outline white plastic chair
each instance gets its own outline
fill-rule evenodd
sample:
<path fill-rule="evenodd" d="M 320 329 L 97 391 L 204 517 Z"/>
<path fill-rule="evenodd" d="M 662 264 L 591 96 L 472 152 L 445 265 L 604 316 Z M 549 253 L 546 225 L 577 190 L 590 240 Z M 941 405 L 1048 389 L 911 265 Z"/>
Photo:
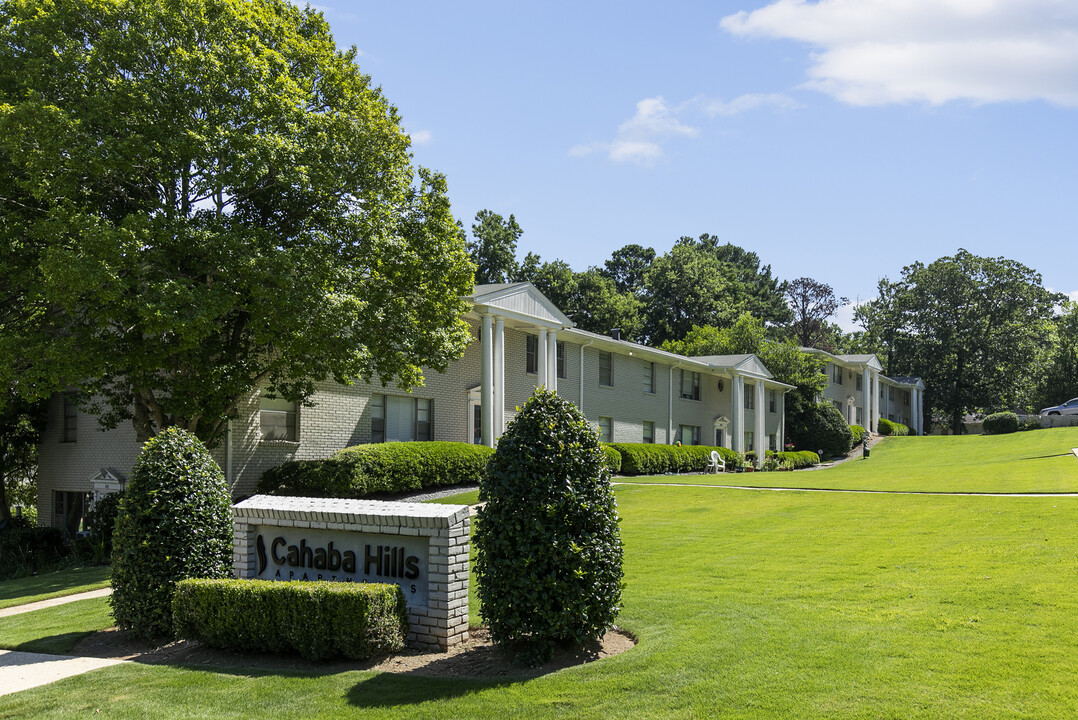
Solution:
<path fill-rule="evenodd" d="M 710 455 L 710 461 L 706 467 L 705 472 L 710 473 L 713 471 L 716 473 L 725 472 L 725 463 L 721 456 L 718 452 L 713 450 Z"/>

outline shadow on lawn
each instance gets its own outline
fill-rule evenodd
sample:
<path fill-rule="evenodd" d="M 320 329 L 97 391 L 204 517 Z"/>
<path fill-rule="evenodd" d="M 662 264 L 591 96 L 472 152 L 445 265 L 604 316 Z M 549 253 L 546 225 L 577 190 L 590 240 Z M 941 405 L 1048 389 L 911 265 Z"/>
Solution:
<path fill-rule="evenodd" d="M 387 708 L 410 705 L 431 701 L 456 698 L 489 689 L 526 682 L 529 678 L 517 677 L 498 679 L 474 679 L 435 677 L 419 672 L 404 673 L 382 673 L 359 682 L 348 691 L 345 698 L 350 705 L 360 708 Z"/>

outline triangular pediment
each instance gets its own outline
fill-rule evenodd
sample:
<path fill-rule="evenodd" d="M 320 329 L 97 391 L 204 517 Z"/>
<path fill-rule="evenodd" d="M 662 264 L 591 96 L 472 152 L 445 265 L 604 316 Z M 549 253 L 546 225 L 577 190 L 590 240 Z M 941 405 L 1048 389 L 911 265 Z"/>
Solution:
<path fill-rule="evenodd" d="M 512 283 L 510 284 L 484 285 L 476 286 L 472 295 L 468 297 L 477 312 L 486 312 L 519 320 L 533 322 L 542 326 L 573 327 L 572 321 L 531 283 Z"/>

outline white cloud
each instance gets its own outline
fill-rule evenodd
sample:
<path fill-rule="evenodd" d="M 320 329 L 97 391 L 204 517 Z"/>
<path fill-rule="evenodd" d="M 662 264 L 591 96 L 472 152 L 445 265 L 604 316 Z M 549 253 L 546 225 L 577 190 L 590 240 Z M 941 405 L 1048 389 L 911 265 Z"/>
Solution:
<path fill-rule="evenodd" d="M 779 109 L 796 109 L 803 107 L 787 95 L 780 93 L 772 93 L 768 94 L 745 94 L 728 101 L 724 101 L 720 99 L 712 99 L 705 101 L 704 109 L 707 114 L 713 117 L 718 116 L 732 116 L 751 110 L 767 106 L 772 106 Z"/>
<path fill-rule="evenodd" d="M 569 156 L 580 157 L 604 152 L 610 160 L 617 163 L 633 162 L 644 165 L 652 165 L 666 156 L 662 144 L 674 138 L 691 138 L 699 135 L 699 129 L 683 121 L 682 116 L 703 112 L 710 117 L 729 116 L 766 106 L 788 109 L 801 107 L 785 94 L 754 94 L 740 96 L 729 101 L 698 96 L 676 106 L 669 106 L 662 96 L 641 100 L 636 105 L 636 114 L 618 127 L 615 138 L 610 141 L 576 145 L 570 149 Z"/>
<path fill-rule="evenodd" d="M 1078 303 L 1078 289 L 1067 294 L 1069 298 L 1072 302 L 1074 302 Z"/>
<path fill-rule="evenodd" d="M 433 136 L 431 130 L 421 130 L 410 133 L 411 142 L 415 145 L 425 145 L 433 141 Z"/>
<path fill-rule="evenodd" d="M 670 108 L 662 96 L 638 101 L 634 116 L 619 126 L 615 139 L 609 142 L 598 142 L 574 146 L 569 152 L 570 156 L 578 157 L 604 151 L 610 160 L 617 163 L 630 162 L 651 165 L 665 156 L 660 142 L 673 137 L 694 137 L 699 131 L 695 128 L 684 124 L 676 117 L 682 108 Z"/>
<path fill-rule="evenodd" d="M 806 85 L 852 105 L 922 102 L 934 105 L 961 99 L 977 103 L 1042 100 L 1063 106 L 1078 107 L 1078 4 L 1072 0 L 818 0 L 778 0 L 758 10 L 723 17 L 721 27 L 735 35 L 783 38 L 805 42 L 817 48 Z"/>

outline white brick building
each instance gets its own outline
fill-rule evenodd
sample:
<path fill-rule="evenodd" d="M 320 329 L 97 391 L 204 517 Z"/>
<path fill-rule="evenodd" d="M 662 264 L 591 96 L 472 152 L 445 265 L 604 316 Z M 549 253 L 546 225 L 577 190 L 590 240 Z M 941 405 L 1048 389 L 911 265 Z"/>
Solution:
<path fill-rule="evenodd" d="M 473 306 L 467 317 L 476 339 L 445 373 L 427 373 L 425 385 L 410 392 L 360 382 L 347 386 L 330 381 L 320 384 L 309 408 L 254 395 L 243 405 L 225 441 L 214 452 L 235 496 L 251 495 L 262 472 L 286 460 L 323 458 L 344 447 L 369 442 L 428 439 L 493 444 L 536 386 L 547 385 L 578 405 L 609 441 L 721 445 L 737 450 L 782 449 L 784 438 L 784 395 L 792 386 L 775 381 L 766 367 L 753 355 L 690 358 L 574 328 L 570 320 L 530 283 L 478 286 L 470 297 Z M 77 411 L 61 393 L 50 402 L 48 426 L 41 444 L 38 487 L 39 523 L 51 525 L 77 524 L 89 494 L 101 495 L 121 485 L 140 450 L 130 423 L 102 433 L 95 417 Z"/>
<path fill-rule="evenodd" d="M 833 403 L 850 425 L 859 425 L 875 433 L 882 417 L 906 425 L 918 435 L 922 435 L 923 401 L 925 386 L 920 378 L 882 375 L 882 365 L 874 354 L 835 355 L 815 348 L 801 348 L 805 351 L 824 356 L 829 362 L 824 370 L 829 382 L 822 393 L 823 399 Z"/>

